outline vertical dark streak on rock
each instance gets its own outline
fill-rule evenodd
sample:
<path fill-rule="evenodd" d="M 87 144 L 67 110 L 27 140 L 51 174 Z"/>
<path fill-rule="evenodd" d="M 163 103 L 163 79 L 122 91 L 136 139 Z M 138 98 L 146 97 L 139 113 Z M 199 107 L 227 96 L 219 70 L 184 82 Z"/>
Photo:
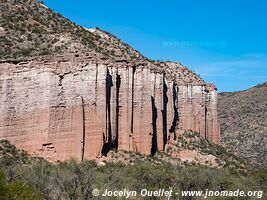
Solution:
<path fill-rule="evenodd" d="M 96 108 L 97 104 L 97 98 L 98 94 L 97 96 L 98 90 L 97 91 L 98 77 L 98 64 L 96 64 L 96 71 L 95 84 L 95 100 L 94 104 Z"/>
<path fill-rule="evenodd" d="M 207 105 L 206 105 L 205 106 L 205 138 L 208 138 L 207 131 Z M 206 104 L 206 101 L 205 103 Z"/>
<path fill-rule="evenodd" d="M 128 66 L 127 67 L 127 80 L 126 78 L 127 86 L 128 86 L 127 89 L 127 94 L 126 99 L 127 105 L 126 103 L 127 107 L 127 113 L 126 111 L 127 115 L 127 128 L 129 128 L 128 124 L 130 119 L 129 118 L 129 114 L 130 116 L 129 111 L 130 108 L 129 107 L 131 106 L 129 101 L 130 95 L 130 94 L 129 90 L 131 86 L 130 83 L 131 85 L 130 80 L 130 76 L 131 76 L 129 72 L 130 70 Z M 127 141 L 128 145 L 128 149 L 130 149 L 130 140 L 131 140 L 130 136 L 131 134 L 129 133 Z"/>
<path fill-rule="evenodd" d="M 156 123 L 158 115 L 157 114 L 157 109 L 155 105 L 155 99 L 152 95 L 151 97 L 152 111 L 152 132 L 153 130 L 152 135 L 152 142 L 151 155 L 153 155 L 157 152 L 158 148 L 157 141 L 157 123 Z"/>
<path fill-rule="evenodd" d="M 176 105 L 177 97 L 176 85 L 174 82 L 172 89 L 173 105 L 174 116 L 171 127 L 169 131 L 169 132 L 174 134 L 174 139 L 176 139 L 176 134 L 175 134 L 177 126 L 178 118 L 178 113 Z"/>
<path fill-rule="evenodd" d="M 84 160 L 85 144 L 85 115 L 84 104 L 84 100 L 82 96 L 81 98 L 82 114 L 82 155 L 81 157 L 82 161 Z"/>
<path fill-rule="evenodd" d="M 118 141 L 119 129 L 119 112 L 120 106 L 119 101 L 119 97 L 121 82 L 121 78 L 119 74 L 116 74 L 116 115 L 115 122 L 116 120 L 115 137 L 115 141 L 114 145 L 117 149 L 118 145 Z"/>
<path fill-rule="evenodd" d="M 133 129 L 134 117 L 134 77 L 136 69 L 135 65 L 133 68 L 132 81 L 132 94 L 131 94 L 132 96 L 131 101 L 132 99 L 131 106 L 131 128 L 130 126 L 131 133 L 133 133 Z"/>
<path fill-rule="evenodd" d="M 177 117 L 176 128 L 174 138 L 175 141 L 177 138 L 177 136 L 176 131 L 178 127 L 179 122 L 180 124 L 180 120 L 179 105 L 179 97 L 178 92 L 179 94 L 179 88 L 177 84 L 175 82 L 175 86 L 177 90 L 176 91 L 176 96 L 175 109 L 176 107 L 175 112 L 175 116 Z"/>
<path fill-rule="evenodd" d="M 111 104 L 110 106 L 111 98 L 111 89 L 113 86 L 113 84 L 112 77 L 108 68 L 107 67 L 106 82 L 106 119 L 106 135 L 104 135 L 104 142 L 102 150 L 102 155 L 107 156 L 107 154 L 113 147 L 117 147 L 116 146 L 113 142 L 114 142 L 112 139 L 111 119 Z"/>
<path fill-rule="evenodd" d="M 106 143 L 107 141 L 110 145 L 112 143 L 112 139 L 111 124 L 111 109 L 110 105 L 111 97 L 111 89 L 113 85 L 112 78 L 112 76 L 110 74 L 109 69 L 107 69 L 106 84 L 106 134 Z"/>
<path fill-rule="evenodd" d="M 62 81 L 64 77 L 64 75 L 59 75 L 59 85 L 57 86 L 62 86 Z"/>
<path fill-rule="evenodd" d="M 58 94 L 59 97 L 60 95 L 60 98 L 59 105 L 57 106 L 61 107 L 65 107 L 66 106 L 65 103 L 66 103 L 64 97 L 64 88 L 62 82 L 64 78 L 64 75 L 60 74 L 62 75 L 59 75 L 59 85 L 57 86 L 60 86 L 60 90 Z"/>
<path fill-rule="evenodd" d="M 168 89 L 165 81 L 165 76 L 163 76 L 163 108 L 162 112 L 163 128 L 163 138 L 164 146 L 167 142 L 167 134 L 168 136 L 167 129 L 167 108 L 168 100 L 167 93 Z"/>

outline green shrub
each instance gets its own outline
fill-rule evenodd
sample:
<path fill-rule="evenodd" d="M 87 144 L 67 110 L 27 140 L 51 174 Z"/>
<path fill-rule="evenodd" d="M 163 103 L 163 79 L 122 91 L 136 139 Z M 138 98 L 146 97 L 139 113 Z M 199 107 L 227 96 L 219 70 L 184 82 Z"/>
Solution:
<path fill-rule="evenodd" d="M 33 188 L 28 185 L 24 183 L 19 181 L 8 183 L 6 183 L 5 179 L 5 175 L 3 171 L 1 169 L 0 172 L 0 199 L 3 200 L 42 200 L 43 198 L 42 196 L 34 191 Z"/>

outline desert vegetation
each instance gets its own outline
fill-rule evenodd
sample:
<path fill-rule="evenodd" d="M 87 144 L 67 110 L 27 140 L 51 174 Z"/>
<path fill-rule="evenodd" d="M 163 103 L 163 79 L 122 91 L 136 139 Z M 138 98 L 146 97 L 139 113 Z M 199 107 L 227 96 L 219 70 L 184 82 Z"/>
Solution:
<path fill-rule="evenodd" d="M 267 153 L 266 148 L 267 136 L 267 100 L 266 96 L 267 90 L 267 83 L 263 83 L 244 91 L 234 92 L 220 93 L 218 96 L 218 107 L 219 115 L 222 137 L 222 142 L 228 151 L 234 153 L 239 156 L 246 158 L 249 162 L 263 166 L 267 169 Z"/>
<path fill-rule="evenodd" d="M 105 162 L 105 164 L 100 166 L 94 161 L 86 160 L 80 163 L 74 159 L 65 162 L 54 164 L 48 162 L 42 159 L 30 157 L 24 152 L 17 149 L 7 141 L 1 141 L 1 152 L 0 165 L 1 169 L 0 178 L 0 194 L 7 192 L 7 199 L 49 199 L 53 200 L 60 199 L 79 199 L 83 200 L 90 199 L 102 199 L 104 198 L 92 196 L 92 190 L 96 188 L 102 192 L 106 189 L 115 190 L 119 190 L 126 189 L 139 191 L 144 188 L 151 190 L 163 189 L 167 189 L 171 188 L 178 192 L 182 190 L 234 190 L 238 189 L 246 191 L 251 190 L 266 190 L 267 174 L 263 169 L 255 169 L 242 174 L 235 170 L 227 167 L 219 169 L 195 165 L 172 165 L 171 163 L 162 161 L 161 163 L 152 162 L 153 159 L 137 159 L 131 163 L 125 164 L 121 162 L 114 163 L 110 162 Z M 18 193 L 18 191 L 22 191 L 20 196 L 8 196 L 8 195 Z M 130 153 L 135 157 L 144 157 L 141 155 Z M 155 197 L 146 197 L 145 199 L 155 199 Z M 135 199 L 142 199 L 140 196 Z M 195 199 L 191 197 L 185 199 Z M 250 197 L 245 199 L 254 199 Z M 231 200 L 236 198 L 227 198 Z"/>

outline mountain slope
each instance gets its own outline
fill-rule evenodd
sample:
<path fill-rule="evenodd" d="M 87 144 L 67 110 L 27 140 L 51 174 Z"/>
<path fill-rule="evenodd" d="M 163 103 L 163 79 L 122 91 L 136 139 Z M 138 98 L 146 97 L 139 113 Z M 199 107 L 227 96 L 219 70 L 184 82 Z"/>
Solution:
<path fill-rule="evenodd" d="M 65 18 L 60 14 L 53 11 L 37 0 L 0 0 L 0 42 L 1 46 L 0 51 L 0 61 L 11 60 L 22 60 L 42 58 L 61 57 L 65 58 L 76 57 L 84 57 L 99 60 L 106 61 L 110 63 L 120 62 L 133 63 L 133 65 L 149 65 L 152 70 L 159 71 L 166 71 L 166 76 L 170 76 L 173 78 L 177 75 L 182 81 L 193 83 L 205 83 L 198 75 L 179 63 L 163 62 L 151 60 L 145 57 L 137 51 L 111 34 L 98 28 L 87 29 L 72 22 Z"/>
<path fill-rule="evenodd" d="M 54 12 L 40 2 L 33 0 L 23 0 L 19 1 L 15 0 L 1 0 L 0 15 L 0 40 L 3 47 L 0 51 L 0 58 L 16 58 L 34 56 L 46 55 L 88 53 L 94 54 L 94 56 L 103 56 L 127 58 L 132 57 L 142 57 L 139 53 L 127 45 L 115 40 L 111 42 L 106 40 L 98 35 L 94 34 L 82 27 L 70 21 L 59 14 Z"/>
<path fill-rule="evenodd" d="M 222 137 L 222 141 L 227 149 L 231 152 L 246 158 L 250 160 L 253 163 L 262 165 L 267 167 L 267 83 L 263 83 L 252 88 L 244 91 L 237 92 L 221 93 L 218 96 L 218 106 L 221 129 Z"/>

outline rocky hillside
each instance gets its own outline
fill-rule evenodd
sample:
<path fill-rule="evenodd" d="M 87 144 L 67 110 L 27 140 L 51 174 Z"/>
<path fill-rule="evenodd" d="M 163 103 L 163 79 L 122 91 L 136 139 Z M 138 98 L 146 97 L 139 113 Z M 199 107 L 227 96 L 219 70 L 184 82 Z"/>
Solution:
<path fill-rule="evenodd" d="M 54 12 L 44 5 L 36 0 L 1 0 L 0 15 L 0 40 L 3 47 L 0 51 L 1 58 L 22 58 L 36 56 L 53 55 L 90 53 L 96 56 L 104 56 L 125 58 L 134 57 L 142 57 L 139 53 L 127 45 L 116 40 L 114 36 L 104 37 L 98 34 L 94 34 L 82 27 L 68 20 L 59 14 Z"/>
<path fill-rule="evenodd" d="M 0 41 L 1 45 L 0 54 L 0 60 L 23 60 L 32 58 L 36 59 L 42 57 L 66 57 L 71 56 L 84 57 L 84 56 L 102 60 L 110 60 L 110 62 L 120 61 L 124 60 L 128 62 L 139 63 L 150 63 L 152 68 L 156 71 L 162 71 L 166 69 L 172 73 L 166 73 L 175 77 L 174 71 L 181 75 L 179 76 L 189 82 L 195 81 L 199 83 L 203 83 L 202 79 L 187 68 L 179 63 L 167 63 L 151 60 L 145 57 L 136 50 L 113 35 L 98 28 L 86 28 L 78 25 L 65 18 L 60 14 L 53 11 L 38 0 L 0 0 L 1 4 L 0 11 Z"/>
<path fill-rule="evenodd" d="M 222 137 L 222 141 L 226 148 L 231 152 L 246 158 L 253 163 L 262 165 L 267 167 L 267 83 L 263 83 L 247 90 L 238 92 L 220 93 L 218 96 L 218 106 Z"/>
<path fill-rule="evenodd" d="M 95 59 L 110 60 L 110 62 L 127 60 L 127 62 L 140 63 L 150 63 L 152 68 L 157 71 L 162 71 L 166 69 L 172 73 L 166 73 L 175 77 L 174 70 L 189 82 L 195 81 L 199 83 L 204 82 L 201 78 L 183 65 L 175 63 L 171 63 L 157 62 L 146 58 L 137 51 L 111 34 L 98 28 L 86 28 L 78 25 L 65 18 L 60 14 L 53 11 L 38 0 L 0 0 L 1 5 L 0 10 L 0 41 L 1 45 L 0 54 L 0 60 L 23 60 L 32 58 L 49 57 L 53 57 L 57 56 L 62 57 L 74 56 L 81 57 L 90 57 Z"/>
<path fill-rule="evenodd" d="M 141 154 L 137 154 L 133 152 L 121 151 L 110 151 L 107 156 L 100 160 L 96 160 L 100 165 L 104 165 L 109 162 L 116 163 L 132 164 L 140 162 L 149 162 L 152 164 L 158 164 L 163 165 L 164 163 L 168 163 L 175 166 L 205 166 L 218 169 L 225 168 L 231 169 L 237 173 L 245 173 L 253 171 L 253 165 L 249 164 L 247 161 L 243 160 L 235 155 L 228 152 L 221 146 L 210 142 L 206 139 L 199 135 L 199 133 L 191 131 L 187 131 L 181 135 L 175 140 L 170 141 L 166 146 L 165 152 L 158 152 L 153 156 L 146 156 Z"/>

